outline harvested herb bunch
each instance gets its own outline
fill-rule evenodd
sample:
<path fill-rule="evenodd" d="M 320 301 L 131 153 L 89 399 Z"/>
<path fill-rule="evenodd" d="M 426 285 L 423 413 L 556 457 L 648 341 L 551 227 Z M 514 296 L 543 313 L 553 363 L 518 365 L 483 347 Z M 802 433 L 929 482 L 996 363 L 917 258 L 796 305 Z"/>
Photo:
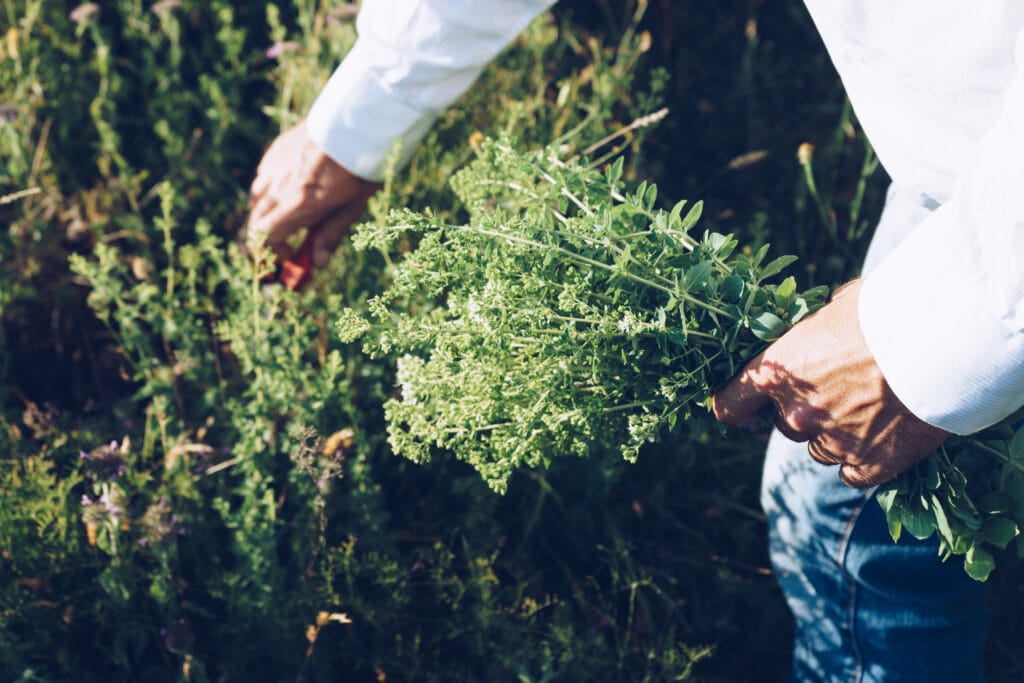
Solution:
<path fill-rule="evenodd" d="M 621 192 L 621 159 L 601 172 L 580 161 L 562 163 L 551 149 L 531 154 L 516 153 L 508 142 L 485 142 L 479 158 L 453 178 L 453 187 L 472 214 L 467 225 L 446 225 L 427 213 L 395 212 L 387 225 L 363 225 L 355 236 L 356 245 L 390 249 L 396 241 L 416 232 L 419 245 L 394 267 L 391 287 L 369 303 L 374 324 L 347 310 L 339 325 L 344 338 L 370 332 L 365 348 L 371 354 L 397 354 L 401 394 L 385 405 L 390 442 L 395 452 L 420 462 L 429 458 L 433 447 L 449 450 L 475 467 L 495 490 L 502 491 L 516 468 L 546 465 L 561 455 L 583 456 L 598 448 L 616 447 L 628 461 L 635 459 L 641 446 L 680 424 L 697 433 L 716 424 L 708 409 L 710 395 L 766 344 L 823 303 L 825 287 L 798 295 L 793 277 L 776 284 L 765 283 L 795 259 L 787 256 L 766 261 L 767 249 L 738 251 L 734 237 L 711 233 L 695 239 L 688 232 L 698 221 L 702 205 L 679 203 L 670 211 L 655 209 L 656 187 L 645 183 L 626 195 Z"/>
<path fill-rule="evenodd" d="M 451 225 L 426 212 L 393 211 L 387 224 L 361 225 L 354 238 L 357 247 L 407 252 L 392 269 L 392 285 L 368 303 L 369 320 L 349 308 L 337 325 L 344 341 L 364 338 L 364 351 L 374 356 L 398 355 L 399 394 L 384 405 L 390 444 L 396 453 L 422 463 L 439 449 L 473 465 L 493 489 L 504 492 L 509 477 L 517 468 L 544 466 L 562 455 L 584 456 L 599 449 L 617 448 L 628 461 L 636 458 L 641 447 L 680 427 L 695 436 L 721 427 L 709 411 L 711 395 L 759 351 L 826 301 L 825 286 L 799 293 L 793 276 L 771 283 L 796 257 L 767 258 L 769 247 L 740 249 L 734 236 L 708 232 L 692 237 L 702 207 L 681 202 L 669 211 L 655 208 L 656 188 L 643 182 L 632 192 L 623 191 L 621 159 L 599 171 L 581 159 L 563 161 L 553 148 L 524 154 L 505 140 L 485 142 L 477 159 L 452 178 L 453 189 L 471 212 L 466 225 Z M 952 439 L 936 455 L 884 487 L 879 496 L 895 541 L 903 530 L 921 539 L 939 531 L 942 555 L 963 554 L 969 575 L 984 580 L 995 564 L 985 544 L 1006 547 L 1024 523 L 1024 436 L 1003 424 L 974 437 Z"/>

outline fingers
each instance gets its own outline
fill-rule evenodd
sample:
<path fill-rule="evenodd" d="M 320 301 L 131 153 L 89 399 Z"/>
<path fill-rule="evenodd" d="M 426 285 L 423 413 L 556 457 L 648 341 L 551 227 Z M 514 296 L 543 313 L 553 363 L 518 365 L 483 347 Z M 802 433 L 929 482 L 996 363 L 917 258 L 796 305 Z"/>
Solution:
<path fill-rule="evenodd" d="M 250 215 L 249 228 L 254 234 L 264 235 L 268 246 L 277 251 L 283 248 L 288 238 L 299 229 L 317 223 L 323 208 L 314 202 L 302 201 L 302 198 L 293 196 L 283 203 L 277 203 L 267 200 Z"/>
<path fill-rule="evenodd" d="M 731 381 L 713 395 L 713 411 L 718 421 L 738 426 L 772 400 L 771 390 L 777 385 L 777 375 L 765 361 L 765 354 L 763 352 L 757 356 Z"/>
<path fill-rule="evenodd" d="M 249 197 L 249 205 L 251 210 L 258 205 L 260 201 L 265 195 L 270 185 L 270 179 L 268 174 L 259 170 L 250 188 Z"/>
<path fill-rule="evenodd" d="M 803 429 L 792 412 L 785 412 L 782 407 L 777 405 L 777 413 L 775 421 L 775 428 L 790 440 L 799 443 L 808 441 L 812 435 Z"/>
<path fill-rule="evenodd" d="M 823 445 L 823 442 L 819 439 L 813 439 L 808 442 L 808 453 L 812 459 L 819 463 L 827 466 L 838 465 L 845 465 L 843 455 L 834 453 Z"/>
<path fill-rule="evenodd" d="M 875 473 L 873 475 L 864 469 L 858 466 L 847 464 L 842 464 L 839 471 L 839 478 L 842 483 L 849 487 L 859 489 L 864 489 L 884 483 L 893 478 L 880 473 Z"/>
<path fill-rule="evenodd" d="M 249 199 L 250 212 L 258 209 L 261 202 L 273 185 L 282 186 L 288 181 L 288 177 L 280 177 L 282 169 L 292 168 L 287 154 L 298 146 L 293 139 L 296 134 L 296 129 L 292 129 L 283 133 L 273 141 L 261 159 L 256 171 L 256 176 L 250 188 Z"/>

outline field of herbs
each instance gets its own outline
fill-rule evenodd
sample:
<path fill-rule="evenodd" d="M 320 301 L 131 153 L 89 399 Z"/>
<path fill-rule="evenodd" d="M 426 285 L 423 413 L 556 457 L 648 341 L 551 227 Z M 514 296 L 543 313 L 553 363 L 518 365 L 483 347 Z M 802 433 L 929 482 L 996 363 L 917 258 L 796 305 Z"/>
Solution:
<path fill-rule="evenodd" d="M 764 431 L 718 429 L 701 407 L 707 392 L 736 368 L 719 347 L 741 359 L 820 303 L 825 291 L 855 274 L 887 185 L 799 0 L 564 2 L 534 23 L 436 124 L 408 167 L 391 174 L 350 243 L 300 293 L 266 282 L 275 265 L 244 236 L 248 187 L 263 150 L 279 131 L 297 123 L 355 39 L 355 8 L 343 0 L 120 0 L 99 3 L 0 1 L 0 681 L 786 681 L 792 624 L 767 564 L 765 521 L 757 503 Z M 989 477 L 966 441 L 889 489 L 890 528 L 918 535 L 937 530 L 951 554 L 987 582 L 992 617 L 986 664 L 992 682 L 1022 679 L 1024 574 L 1012 541 L 1022 520 L 1024 441 L 1005 429 L 982 443 L 1006 464 Z M 646 295 L 594 304 L 622 282 L 680 267 L 681 279 L 654 282 L 674 297 L 662 308 Z M 515 394 L 486 376 L 497 360 L 524 371 Z M 598 215 L 609 228 L 600 246 L 571 232 Z M 542 228 L 572 264 L 531 251 Z M 649 331 L 665 355 L 627 363 Z M 504 252 L 489 241 L 498 223 L 521 226 Z M 621 366 L 597 366 L 576 348 L 621 356 Z M 612 416 L 597 395 L 647 411 Z M 649 393 L 615 383 L 633 371 L 650 381 Z M 545 301 L 567 321 L 521 303 Z M 692 362 L 708 374 L 662 371 Z M 737 323 L 717 338 L 706 324 Z"/>

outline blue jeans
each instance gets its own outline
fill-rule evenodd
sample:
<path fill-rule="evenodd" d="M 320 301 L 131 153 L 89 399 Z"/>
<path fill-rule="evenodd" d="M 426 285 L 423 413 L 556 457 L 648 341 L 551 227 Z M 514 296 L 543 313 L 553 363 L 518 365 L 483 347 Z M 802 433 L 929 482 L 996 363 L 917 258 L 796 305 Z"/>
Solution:
<path fill-rule="evenodd" d="M 771 559 L 779 582 L 796 620 L 792 680 L 860 683 L 905 681 L 967 683 L 983 680 L 982 655 L 987 620 L 982 586 L 967 576 L 958 557 L 942 563 L 937 554 L 937 539 L 918 541 L 904 534 L 897 545 L 890 538 L 882 509 L 874 499 L 874 490 L 852 490 L 838 481 L 836 468 L 823 466 L 811 460 L 804 444 L 795 444 L 776 432 L 769 443 L 762 488 L 762 504 L 769 519 Z"/>

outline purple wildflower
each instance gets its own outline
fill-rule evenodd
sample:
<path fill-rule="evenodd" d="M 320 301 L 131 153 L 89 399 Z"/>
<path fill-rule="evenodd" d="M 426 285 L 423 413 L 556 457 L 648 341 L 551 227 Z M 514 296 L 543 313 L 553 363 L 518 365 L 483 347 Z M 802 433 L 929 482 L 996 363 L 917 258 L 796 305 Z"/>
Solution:
<path fill-rule="evenodd" d="M 108 445 L 101 445 L 88 452 L 80 451 L 79 457 L 86 471 L 99 479 L 113 479 L 121 470 L 125 459 L 120 447 L 115 440 Z"/>
<path fill-rule="evenodd" d="M 107 492 L 100 496 L 99 502 L 103 504 L 108 514 L 113 517 L 117 517 L 121 515 L 121 509 L 111 498 Z"/>
<path fill-rule="evenodd" d="M 78 24 L 84 24 L 96 17 L 100 12 L 100 7 L 97 3 L 91 2 L 84 2 L 70 12 L 69 17 L 72 21 Z"/>
<path fill-rule="evenodd" d="M 299 47 L 298 43 L 291 41 L 275 41 L 266 51 L 266 57 L 272 60 L 276 60 L 287 53 L 296 51 Z"/>
<path fill-rule="evenodd" d="M 181 6 L 181 0 L 159 0 L 150 6 L 150 10 L 155 14 L 159 16 L 164 16 Z"/>

